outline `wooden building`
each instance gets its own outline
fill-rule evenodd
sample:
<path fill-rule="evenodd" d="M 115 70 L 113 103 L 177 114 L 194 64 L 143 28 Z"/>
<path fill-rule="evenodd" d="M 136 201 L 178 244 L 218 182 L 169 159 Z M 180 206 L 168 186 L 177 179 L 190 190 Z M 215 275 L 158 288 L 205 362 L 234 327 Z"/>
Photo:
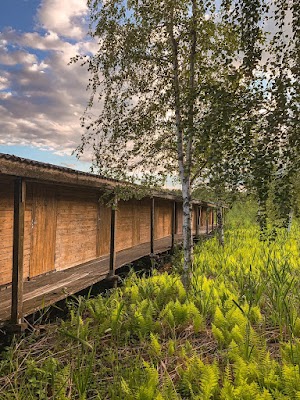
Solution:
<path fill-rule="evenodd" d="M 182 237 L 182 203 L 180 197 L 166 192 L 156 192 L 139 200 L 119 201 L 116 207 L 107 207 L 101 200 L 104 192 L 111 191 L 122 183 L 91 174 L 11 156 L 0 153 L 0 326 L 10 320 L 12 325 L 19 326 L 26 315 L 79 291 L 115 273 L 117 268 L 148 255 L 165 251 L 172 248 Z M 213 205 L 195 200 L 192 213 L 193 235 L 209 232 L 213 227 Z"/>

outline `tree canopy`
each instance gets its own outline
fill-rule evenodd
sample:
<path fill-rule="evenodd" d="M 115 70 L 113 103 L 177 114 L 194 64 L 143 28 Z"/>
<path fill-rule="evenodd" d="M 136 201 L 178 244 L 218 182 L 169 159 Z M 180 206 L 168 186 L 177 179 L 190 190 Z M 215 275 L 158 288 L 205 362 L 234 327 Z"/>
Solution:
<path fill-rule="evenodd" d="M 95 165 L 102 174 L 123 179 L 128 178 L 161 183 L 170 175 L 179 177 L 183 194 L 185 270 L 191 268 L 191 192 L 193 187 L 206 181 L 214 183 L 255 189 L 263 212 L 268 197 L 270 182 L 276 182 L 280 176 L 289 176 L 298 170 L 299 52 L 299 8 L 296 1 L 277 0 L 269 4 L 263 0 L 231 0 L 215 1 L 209 0 L 90 0 L 91 34 L 98 43 L 98 52 L 84 60 L 91 74 L 89 85 L 91 97 L 82 121 L 85 130 L 78 154 L 92 146 Z M 261 212 L 261 227 L 265 222 L 265 214 Z M 276 196 L 284 202 L 287 196 Z M 96 107 L 97 115 L 92 114 Z"/>

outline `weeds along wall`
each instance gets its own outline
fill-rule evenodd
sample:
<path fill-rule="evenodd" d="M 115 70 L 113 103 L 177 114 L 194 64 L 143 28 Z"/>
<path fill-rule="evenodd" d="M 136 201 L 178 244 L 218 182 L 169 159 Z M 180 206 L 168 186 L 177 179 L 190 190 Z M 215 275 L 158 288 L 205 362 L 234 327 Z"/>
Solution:
<path fill-rule="evenodd" d="M 26 194 L 24 222 L 23 271 L 24 280 L 48 273 L 67 269 L 109 254 L 110 250 L 111 218 L 111 208 L 102 203 L 99 199 L 103 193 L 99 187 L 68 186 L 56 183 L 44 181 L 34 181 L 26 178 Z M 116 252 L 151 241 L 151 198 L 147 197 L 141 200 L 132 199 L 119 202 L 116 213 Z M 14 183 L 17 177 L 1 174 L 0 168 L 0 286 L 10 284 L 12 280 L 12 276 L 14 208 Z M 172 223 L 174 204 L 174 199 L 155 198 L 154 215 L 154 240 L 169 237 L 171 245 Z M 182 234 L 182 218 L 181 203 L 178 202 L 176 208 L 176 221 L 175 234 Z M 193 206 L 193 234 L 196 230 L 196 220 L 197 206 Z"/>

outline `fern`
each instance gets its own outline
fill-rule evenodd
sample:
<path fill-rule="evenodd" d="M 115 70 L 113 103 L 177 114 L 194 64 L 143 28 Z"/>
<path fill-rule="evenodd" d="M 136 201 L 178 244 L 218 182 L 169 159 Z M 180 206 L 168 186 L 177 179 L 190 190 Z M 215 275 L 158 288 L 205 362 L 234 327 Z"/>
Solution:
<path fill-rule="evenodd" d="M 154 333 L 150 333 L 150 338 L 149 351 L 150 355 L 152 355 L 156 357 L 156 358 L 160 358 L 162 353 L 162 349 L 160 344 L 158 340 L 158 336 L 153 334 Z"/>
<path fill-rule="evenodd" d="M 195 356 L 190 359 L 183 369 L 181 369 L 180 373 L 179 392 L 184 396 L 189 396 L 193 399 L 209 400 L 217 393 L 218 389 L 219 370 L 216 364 L 211 365 L 209 364 L 204 364 L 202 360 Z"/>
<path fill-rule="evenodd" d="M 204 324 L 203 318 L 194 303 L 190 301 L 186 301 L 186 302 L 182 304 L 177 300 L 175 301 L 170 301 L 166 306 L 162 312 L 160 316 L 163 322 L 165 320 L 165 325 L 174 328 L 178 330 L 184 330 L 187 326 L 192 325 L 195 332 L 199 332 L 203 328 Z"/>
<path fill-rule="evenodd" d="M 146 382 L 139 387 L 134 397 L 138 400 L 153 400 L 157 394 L 159 382 L 159 378 L 157 370 L 152 366 L 148 363 L 144 362 L 144 364 L 146 376 L 145 380 Z"/>
<path fill-rule="evenodd" d="M 213 323 L 212 326 L 212 331 L 213 335 L 219 344 L 219 345 L 221 348 L 226 345 L 227 341 L 224 336 L 223 333 L 220 328 L 217 328 Z"/>
<path fill-rule="evenodd" d="M 284 385 L 283 392 L 292 400 L 297 399 L 299 395 L 300 391 L 300 373 L 299 366 L 288 365 L 284 364 L 282 368 L 282 373 Z"/>

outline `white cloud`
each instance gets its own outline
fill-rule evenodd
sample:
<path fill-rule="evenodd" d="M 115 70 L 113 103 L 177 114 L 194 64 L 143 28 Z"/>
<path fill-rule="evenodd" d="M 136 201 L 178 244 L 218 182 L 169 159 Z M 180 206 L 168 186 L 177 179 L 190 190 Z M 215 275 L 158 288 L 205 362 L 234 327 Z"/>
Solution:
<path fill-rule="evenodd" d="M 11 28 L 0 33 L 0 40 L 7 42 L 11 45 L 16 46 L 20 46 L 32 49 L 32 50 L 53 51 L 64 51 L 68 48 L 76 48 L 76 45 L 73 45 L 62 39 L 54 32 L 48 31 L 43 34 L 36 32 L 32 32 L 20 33 Z"/>
<path fill-rule="evenodd" d="M 0 75 L 0 90 L 2 90 L 2 91 L 6 89 L 8 89 L 9 85 L 9 81 L 8 81 L 7 77 L 3 76 Z"/>
<path fill-rule="evenodd" d="M 87 13 L 86 0 L 43 0 L 37 14 L 38 20 L 44 31 L 28 32 L 22 33 L 10 28 L 0 32 L 0 62 L 1 66 L 0 83 L 0 144 L 10 144 L 29 145 L 44 149 L 51 150 L 57 154 L 71 154 L 80 143 L 80 139 L 83 132 L 80 123 L 80 118 L 85 108 L 88 98 L 86 87 L 89 77 L 87 70 L 78 64 L 68 65 L 72 56 L 82 52 L 90 53 L 97 51 L 97 45 L 85 37 L 86 27 L 85 17 Z M 86 154 L 84 160 L 91 160 L 90 155 Z"/>
<path fill-rule="evenodd" d="M 59 0 L 43 0 L 38 11 L 38 19 L 43 28 L 49 31 L 56 32 L 58 35 L 70 38 L 78 39 L 82 39 L 85 34 L 84 25 L 85 27 L 85 19 L 88 9 L 86 0 L 69 0 L 65 1 Z"/>
<path fill-rule="evenodd" d="M 37 59 L 35 55 L 24 51 L 14 51 L 10 52 L 6 49 L 0 47 L 0 64 L 4 65 L 8 65 L 10 66 L 18 64 L 30 64 L 36 62 Z"/>

